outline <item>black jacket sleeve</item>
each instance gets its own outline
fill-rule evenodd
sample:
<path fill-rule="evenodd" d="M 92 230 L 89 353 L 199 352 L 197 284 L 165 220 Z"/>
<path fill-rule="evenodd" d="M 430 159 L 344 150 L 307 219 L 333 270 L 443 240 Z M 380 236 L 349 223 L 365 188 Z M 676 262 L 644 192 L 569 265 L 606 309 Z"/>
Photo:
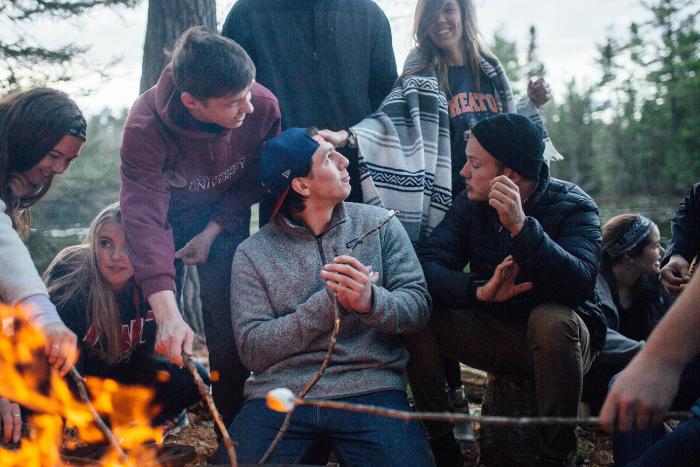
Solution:
<path fill-rule="evenodd" d="M 601 245 L 601 236 L 600 223 L 596 206 L 590 199 L 582 198 L 560 221 L 556 239 L 551 238 L 536 219 L 528 217 L 519 235 L 513 239 L 510 251 L 514 259 L 520 268 L 520 274 L 534 284 L 534 292 L 537 296 L 573 307 L 579 306 L 592 296 L 596 283 L 598 258 Z"/>
<path fill-rule="evenodd" d="M 454 308 L 466 308 L 477 304 L 476 295 L 476 288 L 486 282 L 475 273 L 466 273 L 462 271 L 469 261 L 469 247 L 465 233 L 468 229 L 469 218 L 467 198 L 464 194 L 455 199 L 454 204 L 441 223 L 437 226 L 419 249 L 419 255 L 430 293 L 436 305 Z"/>
<path fill-rule="evenodd" d="M 662 264 L 666 264 L 672 255 L 679 254 L 689 262 L 700 252 L 700 182 L 693 185 L 687 196 L 686 196 L 672 220 L 672 239 L 667 248 Z"/>
<path fill-rule="evenodd" d="M 373 24 L 369 77 L 369 85 L 368 94 L 372 110 L 376 110 L 384 99 L 388 94 L 397 78 L 397 74 L 396 63 L 393 48 L 392 37 L 390 25 L 386 17 L 382 11 L 377 5 L 373 5 L 374 11 L 372 20 Z"/>

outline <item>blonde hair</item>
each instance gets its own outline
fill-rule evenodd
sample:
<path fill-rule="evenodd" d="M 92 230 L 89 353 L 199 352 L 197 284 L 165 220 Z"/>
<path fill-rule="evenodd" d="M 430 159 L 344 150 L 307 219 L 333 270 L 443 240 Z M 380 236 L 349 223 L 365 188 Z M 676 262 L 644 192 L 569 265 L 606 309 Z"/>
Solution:
<path fill-rule="evenodd" d="M 446 0 L 418 0 L 414 16 L 413 37 L 417 49 L 426 57 L 426 62 L 406 71 L 404 75 L 414 74 L 429 66 L 434 68 L 437 76 L 439 85 L 442 90 L 449 90 L 448 74 L 449 62 L 443 51 L 433 43 L 428 32 L 435 21 L 436 14 Z M 496 58 L 482 40 L 477 25 L 475 8 L 472 0 L 456 0 L 461 12 L 462 28 L 462 39 L 465 53 L 464 62 L 471 72 L 478 89 L 480 85 L 480 60 L 482 56 L 489 58 Z"/>
<path fill-rule="evenodd" d="M 78 292 L 86 297 L 86 316 L 88 323 L 94 326 L 100 334 L 100 349 L 108 361 L 115 362 L 121 358 L 120 331 L 120 310 L 114 291 L 99 271 L 96 253 L 96 245 L 101 231 L 107 223 L 114 221 L 121 224 L 121 215 L 119 203 L 115 203 L 102 210 L 92 222 L 83 244 L 65 248 L 54 258 L 44 274 L 44 281 L 52 280 L 47 284 L 50 295 L 59 307 L 67 302 Z M 59 277 L 50 277 L 57 266 L 63 270 Z"/>

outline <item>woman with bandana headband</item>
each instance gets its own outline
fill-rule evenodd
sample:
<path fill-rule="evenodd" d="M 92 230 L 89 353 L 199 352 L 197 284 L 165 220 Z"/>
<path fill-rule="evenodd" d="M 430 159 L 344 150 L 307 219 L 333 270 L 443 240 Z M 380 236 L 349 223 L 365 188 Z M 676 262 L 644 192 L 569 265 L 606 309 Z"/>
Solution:
<path fill-rule="evenodd" d="M 63 375 L 73 366 L 76 353 L 76 337 L 61 321 L 54 306 L 49 300 L 47 290 L 33 264 L 30 256 L 19 235 L 26 232 L 29 226 L 28 208 L 39 200 L 49 189 L 54 176 L 63 173 L 77 156 L 86 136 L 86 121 L 74 102 L 62 92 L 45 88 L 38 88 L 0 98 L 0 302 L 20 306 L 29 312 L 29 318 L 46 336 L 46 349 L 50 363 Z M 19 441 L 21 422 L 20 407 L 0 398 L 0 420 L 2 441 Z"/>
<path fill-rule="evenodd" d="M 592 411 L 597 412 L 605 398 L 609 383 L 613 376 L 624 368 L 644 345 L 649 334 L 671 305 L 673 301 L 659 280 L 660 263 L 664 250 L 660 243 L 659 229 L 650 219 L 638 214 L 622 214 L 612 218 L 602 228 L 603 241 L 602 254 L 596 288 L 601 300 L 602 309 L 606 317 L 608 328 L 605 345 L 584 380 L 583 399 L 591 405 Z M 697 391 L 700 372 L 689 369 L 684 376 L 688 384 L 683 384 L 675 403 L 676 408 L 685 410 L 689 408 L 697 398 Z"/>

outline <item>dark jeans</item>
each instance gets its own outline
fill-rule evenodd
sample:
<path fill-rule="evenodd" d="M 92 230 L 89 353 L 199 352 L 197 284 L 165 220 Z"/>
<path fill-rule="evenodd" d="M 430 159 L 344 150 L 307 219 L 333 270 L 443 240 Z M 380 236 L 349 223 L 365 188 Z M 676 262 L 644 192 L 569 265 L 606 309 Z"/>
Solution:
<path fill-rule="evenodd" d="M 242 364 L 235 344 L 230 308 L 231 268 L 232 261 L 236 248 L 249 234 L 248 230 L 236 233 L 223 230 L 213 243 L 206 263 L 197 266 L 200 283 L 200 294 L 202 305 L 202 315 L 212 377 L 212 397 L 227 427 L 233 420 L 243 402 L 242 392 L 244 383 L 250 373 Z M 201 232 L 209 221 L 209 213 L 205 212 L 200 213 L 198 222 L 193 222 L 185 226 L 173 224 L 173 233 L 176 250 L 181 248 L 195 235 Z M 176 263 L 176 269 L 181 269 L 183 265 L 179 259 Z M 193 213 L 190 218 L 195 218 Z"/>
<path fill-rule="evenodd" d="M 645 430 L 628 433 L 615 433 L 614 438 L 614 456 L 615 466 L 627 465 L 629 467 L 659 467 L 663 466 L 684 467 L 694 467 L 700 465 L 700 399 L 692 406 L 693 417 L 681 423 L 673 432 L 663 436 L 659 436 L 659 429 Z"/>
<path fill-rule="evenodd" d="M 539 414 L 543 416 L 577 416 L 580 399 L 583 376 L 590 366 L 591 358 L 588 330 L 579 316 L 569 308 L 558 304 L 551 303 L 536 306 L 526 318 L 502 319 L 490 313 L 478 310 L 434 310 L 428 326 L 419 333 L 405 336 L 404 341 L 409 351 L 408 376 L 418 411 L 447 411 L 450 407 L 444 387 L 445 376 L 441 356 L 441 352 L 472 367 L 496 373 L 514 373 L 534 376 Z M 543 456 L 555 459 L 563 459 L 576 449 L 575 429 L 571 427 L 543 427 Z M 431 439 L 450 435 L 450 425 L 429 421 L 425 425 Z"/>
<path fill-rule="evenodd" d="M 309 407 L 299 407 L 294 412 L 288 432 L 268 461 L 272 464 L 306 464 L 322 443 L 327 443 L 335 454 L 340 464 L 344 466 L 435 466 L 424 431 L 416 421 L 407 422 L 382 416 L 338 410 Z M 229 430 L 232 438 L 237 445 L 237 456 L 240 463 L 257 463 L 266 451 L 282 424 L 285 414 L 269 410 L 261 399 L 246 402 Z M 383 391 L 374 393 L 340 399 L 345 402 L 374 405 L 399 410 L 410 410 L 405 393 L 401 391 Z M 214 459 L 214 464 L 229 463 L 224 448 L 220 446 Z"/>

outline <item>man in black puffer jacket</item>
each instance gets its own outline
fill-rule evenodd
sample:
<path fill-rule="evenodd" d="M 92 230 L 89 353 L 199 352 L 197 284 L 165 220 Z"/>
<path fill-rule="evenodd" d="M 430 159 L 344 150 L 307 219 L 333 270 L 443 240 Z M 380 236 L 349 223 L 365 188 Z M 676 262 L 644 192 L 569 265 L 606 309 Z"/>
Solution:
<path fill-rule="evenodd" d="M 439 356 L 442 352 L 476 368 L 499 373 L 521 373 L 534 375 L 540 416 L 577 416 L 583 376 L 590 366 L 593 354 L 603 345 L 605 330 L 603 318 L 595 304 L 595 287 L 601 236 L 597 207 L 592 199 L 576 185 L 550 178 L 548 166 L 543 163 L 541 130 L 528 119 L 515 114 L 501 114 L 483 121 L 473 128 L 467 147 L 467 162 L 461 172 L 466 178 L 467 190 L 458 196 L 442 223 L 433 231 L 420 250 L 420 257 L 435 306 L 428 328 L 407 338 L 410 357 L 408 374 L 418 410 L 441 411 L 449 408 Z M 576 451 L 575 427 L 544 427 L 543 432 L 542 465 L 567 465 Z M 444 464 L 454 464 L 454 456 L 436 450 L 455 450 L 450 426 L 427 423 L 436 459 L 446 459 Z M 468 264 L 471 272 L 462 272 Z"/>

